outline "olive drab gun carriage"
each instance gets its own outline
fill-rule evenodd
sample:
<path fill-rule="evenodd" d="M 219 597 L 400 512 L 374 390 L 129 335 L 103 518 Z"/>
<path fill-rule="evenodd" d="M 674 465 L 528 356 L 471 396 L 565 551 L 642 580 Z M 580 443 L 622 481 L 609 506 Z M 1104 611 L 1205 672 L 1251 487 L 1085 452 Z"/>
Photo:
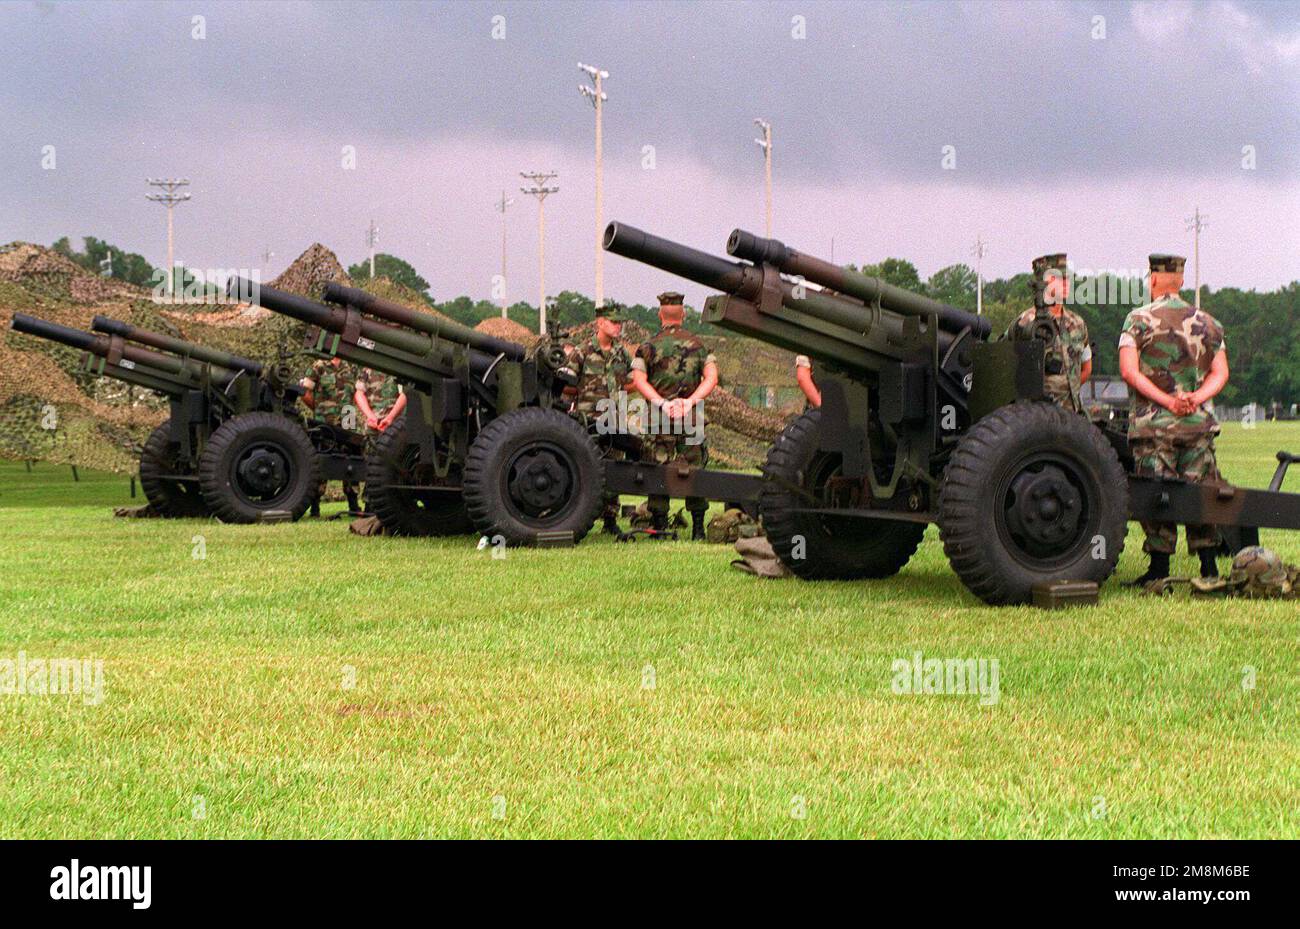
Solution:
<path fill-rule="evenodd" d="M 603 459 L 600 441 L 566 412 L 571 403 L 564 391 L 575 383 L 557 333 L 531 346 L 496 338 L 442 317 L 424 313 L 335 282 L 325 286 L 324 303 L 236 279 L 228 287 L 264 307 L 308 324 L 307 345 L 315 353 L 388 374 L 402 382 L 407 399 L 405 413 L 378 437 L 366 463 L 367 506 L 392 533 L 411 535 L 451 535 L 472 531 L 516 545 L 578 541 L 587 533 L 599 512 L 604 489 L 633 494 L 664 493 L 756 502 L 759 479 L 753 476 Z"/>
<path fill-rule="evenodd" d="M 302 423 L 295 407 L 301 392 L 285 365 L 263 363 L 96 315 L 90 333 L 19 313 L 12 320 L 12 329 L 83 350 L 82 368 L 89 374 L 108 377 L 156 392 L 169 400 L 169 419 L 152 433 L 142 448 L 139 467 L 142 490 L 155 511 L 166 517 L 216 517 L 228 522 L 244 523 L 283 518 L 298 519 L 310 504 L 320 479 L 359 480 L 364 462 L 361 437 L 319 422 Z"/>
<path fill-rule="evenodd" d="M 1123 435 L 1105 434 L 1082 416 L 1067 412 L 1043 397 L 1044 341 L 991 341 L 988 320 L 788 248 L 780 242 L 735 229 L 726 245 L 731 261 L 614 222 L 605 229 L 604 248 L 722 292 L 706 300 L 703 318 L 724 328 L 811 357 L 823 403 L 789 425 L 767 455 L 758 507 L 777 556 L 796 574 L 805 578 L 880 578 L 897 573 L 915 552 L 927 524 L 937 522 L 948 559 L 965 586 L 992 604 L 1028 602 L 1037 584 L 1059 580 L 1106 581 L 1120 557 L 1129 518 L 1218 525 L 1244 545 L 1260 527 L 1300 528 L 1300 495 L 1279 492 L 1291 456 L 1280 452 L 1278 470 L 1268 491 L 1135 477 Z"/>

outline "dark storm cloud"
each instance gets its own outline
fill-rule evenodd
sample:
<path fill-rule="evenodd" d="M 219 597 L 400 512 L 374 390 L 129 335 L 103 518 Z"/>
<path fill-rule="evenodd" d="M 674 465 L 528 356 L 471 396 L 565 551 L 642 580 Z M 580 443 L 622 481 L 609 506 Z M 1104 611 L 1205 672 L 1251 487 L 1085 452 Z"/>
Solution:
<path fill-rule="evenodd" d="M 1296 171 L 1300 15 L 1293 4 L 1132 6 L 1118 3 L 746 4 L 229 4 L 38 5 L 0 9 L 0 36 L 10 53 L 0 58 L 0 113 L 17 134 L 71 125 L 90 135 L 192 123 L 201 138 L 213 131 L 314 131 L 384 141 L 434 139 L 475 132 L 575 146 L 590 145 L 589 122 L 575 117 L 579 58 L 610 68 L 607 149 L 610 158 L 635 158 L 644 144 L 684 150 L 725 170 L 752 166 L 751 117 L 773 119 L 785 177 L 833 183 L 868 175 L 883 180 L 934 176 L 943 145 L 955 145 L 963 174 L 993 183 L 1049 178 L 1179 171 L 1203 176 L 1236 172 L 1244 143 L 1258 147 L 1260 174 Z M 192 15 L 206 17 L 207 40 L 190 39 Z M 492 38 L 493 16 L 504 15 L 505 39 Z M 1105 39 L 1094 38 L 1096 16 L 1105 16 Z M 807 39 L 791 37 L 802 16 Z"/>

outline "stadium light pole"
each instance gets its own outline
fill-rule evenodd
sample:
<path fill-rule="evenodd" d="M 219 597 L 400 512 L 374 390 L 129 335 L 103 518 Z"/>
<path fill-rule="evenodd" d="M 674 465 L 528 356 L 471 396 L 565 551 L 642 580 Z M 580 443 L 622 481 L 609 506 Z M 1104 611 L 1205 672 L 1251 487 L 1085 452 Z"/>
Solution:
<path fill-rule="evenodd" d="M 506 284 L 507 262 L 507 236 L 506 213 L 507 208 L 515 202 L 513 198 L 507 198 L 504 189 L 501 194 L 501 198 L 495 205 L 495 209 L 501 213 L 502 220 L 501 235 L 502 248 L 501 259 L 501 315 L 503 319 L 507 318 L 507 303 Z"/>
<path fill-rule="evenodd" d="M 537 198 L 539 209 L 539 334 L 546 335 L 546 303 L 544 242 L 545 238 L 544 201 L 548 195 L 559 191 L 559 187 L 548 183 L 559 175 L 555 172 L 520 172 L 520 176 L 532 182 L 529 186 L 520 186 L 520 192 Z"/>
<path fill-rule="evenodd" d="M 146 184 L 158 188 L 162 192 L 146 194 L 146 199 L 164 204 L 167 210 L 167 276 L 168 284 L 167 293 L 169 301 L 175 300 L 173 212 L 174 206 L 178 203 L 190 200 L 192 195 L 187 192 L 178 192 L 178 188 L 190 186 L 189 178 L 170 178 L 164 179 L 146 178 Z"/>
<path fill-rule="evenodd" d="M 580 94 L 591 101 L 595 111 L 595 213 L 596 221 L 595 264 L 595 307 L 599 308 L 603 306 L 603 121 L 603 106 L 608 98 L 603 89 L 603 80 L 609 77 L 609 72 L 578 61 L 578 69 L 587 74 L 593 85 L 578 84 Z"/>
<path fill-rule="evenodd" d="M 770 122 L 760 118 L 754 118 L 754 122 L 760 129 L 763 134 L 762 138 L 754 140 L 764 152 L 765 168 L 765 197 L 766 235 L 769 239 L 772 235 L 772 127 Z"/>

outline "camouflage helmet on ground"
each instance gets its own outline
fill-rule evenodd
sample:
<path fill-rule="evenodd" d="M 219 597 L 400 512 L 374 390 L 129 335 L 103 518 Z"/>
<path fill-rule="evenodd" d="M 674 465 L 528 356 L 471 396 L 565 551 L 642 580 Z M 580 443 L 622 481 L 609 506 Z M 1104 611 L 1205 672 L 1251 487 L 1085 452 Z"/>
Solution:
<path fill-rule="evenodd" d="M 1251 546 L 1241 550 L 1234 558 L 1229 578 L 1229 585 L 1238 589 L 1241 595 L 1259 597 L 1275 597 L 1288 595 L 1291 591 L 1291 584 L 1286 567 L 1278 555 L 1271 550 L 1260 546 Z"/>

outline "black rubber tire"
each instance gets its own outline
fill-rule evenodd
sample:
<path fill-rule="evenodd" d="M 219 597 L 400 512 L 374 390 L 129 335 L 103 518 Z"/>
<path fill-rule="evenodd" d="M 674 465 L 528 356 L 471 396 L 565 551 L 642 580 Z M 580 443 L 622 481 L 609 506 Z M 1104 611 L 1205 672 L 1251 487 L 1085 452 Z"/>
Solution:
<path fill-rule="evenodd" d="M 959 441 L 946 468 L 939 495 L 938 518 L 941 539 L 950 564 L 967 588 L 984 602 L 995 605 L 1029 603 L 1034 584 L 1056 580 L 1105 581 L 1113 572 L 1123 549 L 1128 517 L 1127 477 L 1112 446 L 1086 418 L 1048 402 L 1018 402 L 1000 408 L 974 424 Z M 1078 494 L 1080 515 L 1059 552 L 1044 554 L 1029 552 L 1015 538 L 1008 512 L 1013 495 L 1011 484 L 1018 476 L 1040 472 L 1044 463 L 1054 465 Z"/>
<path fill-rule="evenodd" d="M 768 453 L 763 469 L 765 479 L 759 500 L 759 510 L 765 532 L 778 558 L 797 576 L 807 580 L 884 578 L 897 574 L 915 552 L 925 532 L 925 524 L 893 520 L 856 517 L 835 518 L 795 512 L 811 505 L 794 487 L 812 492 L 827 470 L 837 467 L 835 460 L 818 451 L 821 412 L 815 409 L 805 412 L 786 427 Z"/>
<path fill-rule="evenodd" d="M 308 508 L 319 483 L 319 463 L 315 450 L 302 426 L 287 416 L 264 412 L 253 412 L 237 416 L 227 421 L 212 433 L 200 458 L 199 475 L 203 496 L 213 514 L 225 523 L 252 523 L 260 521 L 267 511 L 285 511 L 296 522 Z M 283 463 L 285 475 L 270 493 L 252 494 L 236 479 L 235 470 L 242 457 L 257 446 L 266 449 Z"/>
<path fill-rule="evenodd" d="M 366 461 L 365 494 L 367 511 L 376 515 L 387 531 L 395 535 L 416 536 L 447 536 L 471 534 L 475 529 L 466 510 L 462 492 L 443 491 L 422 494 L 395 488 L 399 485 L 431 481 L 432 477 L 418 474 L 418 448 L 406 441 L 405 417 L 396 421 L 377 437 Z"/>
<path fill-rule="evenodd" d="M 469 447 L 464 472 L 464 495 L 467 511 L 477 530 L 487 538 L 502 537 L 508 545 L 533 545 L 539 532 L 572 532 L 575 544 L 587 534 L 603 506 L 604 472 L 599 450 L 584 428 L 571 417 L 554 409 L 524 408 L 505 413 L 485 426 Z M 510 493 L 513 466 L 524 456 L 540 452 L 559 462 L 568 479 L 568 491 L 560 503 L 534 513 L 527 512 Z"/>
<path fill-rule="evenodd" d="M 201 494 L 198 483 L 194 481 L 178 482 L 163 476 L 186 472 L 190 465 L 179 462 L 180 444 L 171 440 L 170 424 L 164 423 L 155 429 L 144 444 L 139 461 L 139 472 L 141 488 L 151 507 L 162 516 L 168 518 L 208 518 L 210 511 Z"/>

